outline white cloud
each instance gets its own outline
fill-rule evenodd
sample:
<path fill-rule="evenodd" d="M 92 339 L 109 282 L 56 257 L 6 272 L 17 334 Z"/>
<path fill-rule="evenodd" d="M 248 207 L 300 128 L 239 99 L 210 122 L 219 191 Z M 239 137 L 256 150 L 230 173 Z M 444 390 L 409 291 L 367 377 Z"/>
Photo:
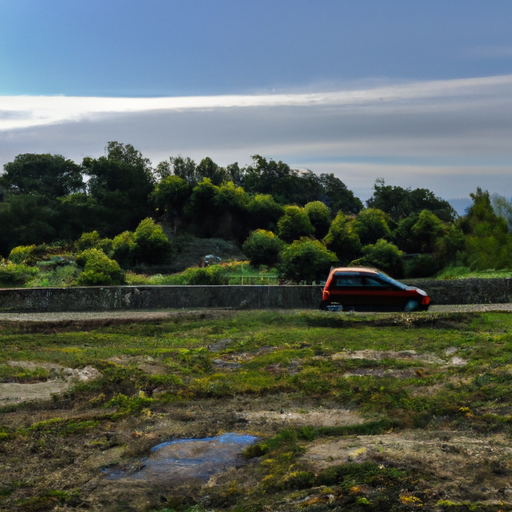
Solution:
<path fill-rule="evenodd" d="M 388 183 L 405 186 L 429 188 L 442 197 L 465 197 L 478 186 L 512 197 L 512 88 L 512 75 L 441 81 L 402 83 L 314 93 L 168 98 L 97 98 L 53 96 L 0 96 L 0 165 L 11 160 L 19 153 L 58 153 L 79 162 L 85 155 L 98 156 L 109 139 L 132 144 L 156 163 L 172 155 L 190 156 L 197 160 L 209 155 L 222 166 L 238 160 L 242 165 L 250 162 L 250 155 L 260 154 L 268 158 L 281 159 L 293 166 L 309 168 L 316 172 L 333 172 L 358 194 L 367 198 L 376 177 L 384 177 Z"/>

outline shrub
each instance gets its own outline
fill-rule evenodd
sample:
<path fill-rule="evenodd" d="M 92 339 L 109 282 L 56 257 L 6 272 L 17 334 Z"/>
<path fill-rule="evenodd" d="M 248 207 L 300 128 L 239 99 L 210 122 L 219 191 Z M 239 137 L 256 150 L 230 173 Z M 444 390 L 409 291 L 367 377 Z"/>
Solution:
<path fill-rule="evenodd" d="M 366 266 L 375 267 L 384 271 L 396 277 L 402 277 L 403 273 L 403 266 L 402 259 L 403 253 L 393 244 L 383 239 L 379 239 L 376 244 L 371 244 L 363 248 L 364 256 L 351 262 L 350 266 Z"/>
<path fill-rule="evenodd" d="M 109 285 L 124 284 L 124 275 L 118 263 L 114 260 L 109 259 L 103 252 L 98 249 L 88 249 L 80 254 L 77 258 L 77 264 L 85 269 L 77 280 L 77 284 L 82 286 Z"/>
<path fill-rule="evenodd" d="M 335 254 L 327 249 L 320 241 L 303 238 L 294 242 L 283 250 L 281 254 L 281 262 L 278 268 L 281 276 L 298 282 L 303 281 L 310 282 L 324 280 L 329 272 L 330 267 L 336 264 L 338 260 Z"/>
<path fill-rule="evenodd" d="M 361 256 L 362 245 L 359 236 L 354 229 L 354 221 L 351 221 L 343 212 L 339 212 L 333 221 L 324 240 L 328 249 L 335 253 L 342 264 L 347 264 L 354 259 Z"/>
<path fill-rule="evenodd" d="M 113 241 L 107 238 L 102 239 L 97 231 L 90 232 L 82 233 L 81 237 L 75 242 L 75 248 L 78 252 L 82 252 L 88 249 L 96 248 L 102 250 L 106 255 L 111 255 L 112 251 L 112 247 Z"/>
<path fill-rule="evenodd" d="M 420 278 L 429 277 L 438 272 L 441 268 L 438 260 L 432 254 L 421 254 L 415 257 L 405 260 L 404 265 L 404 276 L 407 278 Z"/>
<path fill-rule="evenodd" d="M 332 218 L 328 207 L 322 201 L 313 201 L 305 204 L 304 210 L 308 216 L 315 230 L 315 235 L 317 239 L 323 239 L 329 230 Z"/>
<path fill-rule="evenodd" d="M 278 234 L 280 238 L 289 243 L 302 237 L 312 235 L 315 230 L 307 214 L 304 209 L 297 206 L 286 206 L 284 209 L 284 215 L 278 220 Z"/>
<path fill-rule="evenodd" d="M 8 260 L 15 264 L 19 264 L 26 263 L 28 258 L 32 255 L 37 246 L 31 245 L 29 246 L 19 246 L 12 249 L 8 257 Z"/>
<path fill-rule="evenodd" d="M 112 257 L 124 267 L 128 267 L 134 264 L 134 251 L 136 244 L 135 240 L 134 233 L 129 231 L 125 231 L 114 238 L 112 243 L 113 253 Z"/>
<path fill-rule="evenodd" d="M 284 242 L 273 233 L 274 232 L 258 229 L 252 233 L 242 246 L 243 253 L 249 258 L 250 263 L 254 266 L 265 265 L 274 266 L 278 261 L 280 252 L 284 246 Z"/>
<path fill-rule="evenodd" d="M 40 272 L 37 267 L 31 267 L 21 264 L 16 264 L 10 261 L 2 260 L 0 263 L 0 286 L 9 287 L 23 285 L 29 281 Z"/>
<path fill-rule="evenodd" d="M 165 262 L 171 254 L 172 246 L 166 235 L 164 233 L 161 226 L 156 224 L 151 218 L 146 218 L 140 222 L 134 233 L 135 246 L 133 250 L 134 259 L 136 263 L 157 264 Z"/>
<path fill-rule="evenodd" d="M 227 285 L 228 283 L 227 268 L 219 265 L 213 265 L 205 268 L 193 267 L 186 270 L 181 274 L 180 284 L 195 285 Z"/>

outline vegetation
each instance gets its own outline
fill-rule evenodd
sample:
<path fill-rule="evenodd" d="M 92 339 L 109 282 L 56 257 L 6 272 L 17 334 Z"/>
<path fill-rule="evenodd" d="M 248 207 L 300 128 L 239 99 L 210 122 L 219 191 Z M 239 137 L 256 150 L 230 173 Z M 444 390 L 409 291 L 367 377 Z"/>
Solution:
<path fill-rule="evenodd" d="M 267 510 L 296 511 L 298 502 L 305 511 L 445 509 L 496 511 L 510 508 L 509 498 L 500 491 L 512 477 L 509 449 L 512 428 L 509 401 L 511 391 L 512 319 L 508 313 L 351 316 L 316 312 L 284 313 L 266 312 L 178 314 L 164 321 L 107 325 L 91 318 L 84 333 L 67 321 L 60 330 L 54 323 L 2 324 L 2 354 L 0 358 L 0 383 L 16 382 L 25 386 L 58 383 L 68 374 L 92 367 L 99 372 L 92 381 L 78 381 L 46 402 L 5 402 L 0 409 L 0 510 L 51 510 L 58 506 L 108 510 Z M 137 479 L 137 485 L 102 484 L 101 468 L 137 472 L 153 446 L 173 438 L 208 437 L 232 431 L 257 435 L 260 440 L 245 451 L 247 464 L 217 476 L 215 486 L 171 485 Z"/>
<path fill-rule="evenodd" d="M 7 258 L 1 262 L 0 286 L 29 286 L 33 283 L 59 285 L 106 283 L 111 278 L 94 276 L 80 277 L 84 267 L 76 266 L 75 261 L 83 251 L 95 249 L 104 253 L 103 263 L 115 261 L 122 273 L 138 270 L 148 274 L 169 274 L 185 270 L 174 265 L 183 237 L 224 240 L 244 251 L 237 259 L 248 259 L 253 267 L 275 267 L 282 278 L 299 282 L 309 282 L 323 271 L 306 272 L 289 256 L 301 246 L 318 249 L 310 253 L 313 268 L 326 268 L 325 249 L 336 256 L 328 258 L 331 265 L 375 265 L 397 277 L 431 277 L 447 268 L 467 267 L 474 271 L 510 269 L 512 202 L 479 189 L 472 195 L 473 205 L 459 218 L 447 202 L 426 189 L 408 189 L 387 185 L 382 178 L 375 181 L 373 194 L 365 207 L 336 176 L 291 169 L 286 163 L 254 155 L 252 164 L 241 169 L 236 162 L 223 168 L 207 157 L 197 164 L 189 158 L 172 157 L 153 168 L 151 162 L 131 145 L 112 141 L 107 143 L 104 156 L 95 159 L 87 157 L 79 165 L 59 155 L 21 154 L 5 165 L 0 180 L 0 257 Z M 195 257 L 194 266 L 207 256 L 206 252 Z M 119 274 L 110 282 L 123 282 Z"/>

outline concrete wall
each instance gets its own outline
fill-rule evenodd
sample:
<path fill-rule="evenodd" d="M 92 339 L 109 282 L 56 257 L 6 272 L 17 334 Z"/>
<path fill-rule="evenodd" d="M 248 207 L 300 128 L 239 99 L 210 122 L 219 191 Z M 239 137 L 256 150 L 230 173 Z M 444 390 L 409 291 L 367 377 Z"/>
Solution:
<path fill-rule="evenodd" d="M 113 286 L 104 287 L 47 288 L 29 289 L 0 289 L 0 312 L 47 312 L 70 311 L 98 311 L 144 309 L 217 308 L 252 309 L 317 309 L 321 299 L 321 286 Z M 403 281 L 425 290 L 430 296 L 433 304 L 512 303 L 512 279 L 465 279 L 448 281 L 428 280 Z"/>

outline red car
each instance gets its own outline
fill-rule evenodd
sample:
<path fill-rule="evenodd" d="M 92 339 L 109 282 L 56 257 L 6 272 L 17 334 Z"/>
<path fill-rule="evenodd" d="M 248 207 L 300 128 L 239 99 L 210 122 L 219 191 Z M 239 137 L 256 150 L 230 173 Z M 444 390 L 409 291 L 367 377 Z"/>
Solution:
<path fill-rule="evenodd" d="M 326 282 L 322 295 L 321 310 L 337 311 L 341 310 L 378 311 L 402 311 L 406 312 L 428 310 L 430 303 L 430 299 L 426 292 L 418 288 L 406 285 L 392 278 L 383 272 L 375 269 L 360 267 L 345 267 L 332 269 Z"/>

